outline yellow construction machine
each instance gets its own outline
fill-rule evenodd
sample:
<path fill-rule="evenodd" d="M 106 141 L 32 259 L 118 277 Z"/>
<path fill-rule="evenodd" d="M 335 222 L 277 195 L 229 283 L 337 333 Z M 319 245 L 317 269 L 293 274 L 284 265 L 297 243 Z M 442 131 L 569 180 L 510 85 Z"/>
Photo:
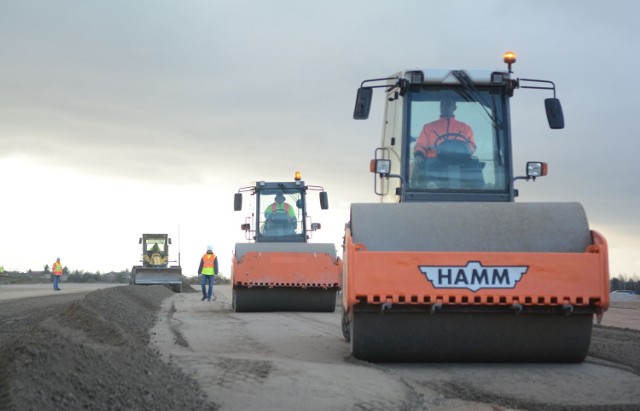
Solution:
<path fill-rule="evenodd" d="M 175 292 L 179 293 L 182 289 L 182 271 L 180 265 L 174 266 L 168 264 L 175 261 L 169 261 L 169 247 L 171 240 L 167 234 L 143 234 L 138 243 L 142 245 L 141 266 L 134 266 L 132 270 L 131 283 L 137 285 L 164 285 L 170 288 Z"/>
<path fill-rule="evenodd" d="M 352 204 L 344 239 L 342 329 L 353 356 L 367 361 L 490 362 L 581 362 L 588 353 L 594 316 L 600 318 L 609 305 L 608 245 L 601 234 L 589 228 L 585 212 L 581 204 L 552 202 L 516 203 L 515 181 L 532 181 L 547 174 L 546 162 L 527 162 L 525 176 L 516 176 L 513 163 L 510 101 L 516 89 L 537 89 L 554 95 L 544 101 L 550 129 L 564 128 L 564 118 L 553 81 L 513 78 L 514 53 L 505 53 L 506 70 L 461 70 L 441 69 L 405 70 L 389 77 L 362 81 L 357 95 L 354 119 L 367 119 L 375 87 L 384 89 L 386 99 L 381 143 L 371 163 L 376 194 L 380 196 L 381 204 Z"/>

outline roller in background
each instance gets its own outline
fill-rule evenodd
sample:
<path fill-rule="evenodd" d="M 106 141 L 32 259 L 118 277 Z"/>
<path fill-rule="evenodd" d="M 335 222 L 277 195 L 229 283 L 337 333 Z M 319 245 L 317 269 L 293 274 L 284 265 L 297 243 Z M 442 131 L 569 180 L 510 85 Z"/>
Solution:
<path fill-rule="evenodd" d="M 253 201 L 253 212 L 241 226 L 248 243 L 236 243 L 232 263 L 232 305 L 235 312 L 278 311 L 307 311 L 334 312 L 336 305 L 336 295 L 341 286 L 341 262 L 333 244 L 308 242 L 313 231 L 320 229 L 320 224 L 312 222 L 307 213 L 307 190 L 319 191 L 321 209 L 328 209 L 328 195 L 321 186 L 305 185 L 297 171 L 293 181 L 283 182 L 270 182 L 260 181 L 251 186 L 242 188 L 234 195 L 234 210 L 241 211 L 244 193 L 249 193 Z M 281 205 L 274 201 L 278 197 Z"/>

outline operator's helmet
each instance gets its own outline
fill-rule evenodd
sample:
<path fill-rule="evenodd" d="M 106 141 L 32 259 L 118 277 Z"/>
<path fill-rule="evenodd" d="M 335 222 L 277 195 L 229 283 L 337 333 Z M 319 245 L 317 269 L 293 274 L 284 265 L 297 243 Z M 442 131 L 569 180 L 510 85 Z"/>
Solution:
<path fill-rule="evenodd" d="M 213 251 L 213 247 L 212 245 L 208 245 L 207 247 L 207 251 Z"/>
<path fill-rule="evenodd" d="M 455 108 L 456 104 L 456 101 L 454 97 L 450 95 L 446 95 L 441 98 L 440 103 L 442 105 L 453 105 Z"/>
<path fill-rule="evenodd" d="M 282 203 L 285 199 L 285 198 L 282 192 L 278 192 L 275 197 L 275 201 L 279 203 Z"/>

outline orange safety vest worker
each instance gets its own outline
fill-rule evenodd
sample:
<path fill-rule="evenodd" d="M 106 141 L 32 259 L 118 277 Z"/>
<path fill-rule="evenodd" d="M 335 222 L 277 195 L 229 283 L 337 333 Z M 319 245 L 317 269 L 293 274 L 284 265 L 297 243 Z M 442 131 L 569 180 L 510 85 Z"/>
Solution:
<path fill-rule="evenodd" d="M 57 261 L 53 263 L 52 268 L 53 275 L 60 276 L 63 274 L 63 269 L 61 264 L 58 259 Z"/>
<path fill-rule="evenodd" d="M 447 140 L 457 140 L 467 142 L 471 153 L 475 152 L 476 146 L 472 129 L 466 123 L 458 121 L 453 117 L 441 117 L 441 118 L 425 125 L 422 130 L 416 142 L 414 154 L 422 153 L 426 158 L 432 158 L 436 156 L 436 142 L 439 144 Z M 448 135 L 439 141 L 438 137 Z"/>
<path fill-rule="evenodd" d="M 287 203 L 277 204 L 279 203 L 273 203 L 271 206 L 271 210 L 272 214 L 274 212 L 283 211 L 286 213 L 290 214 L 290 210 L 291 208 L 289 204 Z"/>
<path fill-rule="evenodd" d="M 296 219 L 295 212 L 291 206 L 287 203 L 278 203 L 274 203 L 265 210 L 265 216 L 268 217 L 269 215 L 282 212 L 288 215 L 288 217 L 292 220 Z"/>
<path fill-rule="evenodd" d="M 211 253 L 205 253 L 202 257 L 202 265 L 201 274 L 204 275 L 215 275 L 215 261 L 216 259 L 215 254 Z"/>

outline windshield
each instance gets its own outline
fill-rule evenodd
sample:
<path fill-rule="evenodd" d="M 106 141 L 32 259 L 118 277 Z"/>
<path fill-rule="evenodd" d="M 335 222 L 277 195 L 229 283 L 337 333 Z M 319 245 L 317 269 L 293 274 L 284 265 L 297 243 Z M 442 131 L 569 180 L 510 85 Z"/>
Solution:
<path fill-rule="evenodd" d="M 303 201 L 300 190 L 274 189 L 266 189 L 261 191 L 258 196 L 258 206 L 261 213 L 258 217 L 259 231 L 262 236 L 269 237 L 279 237 L 302 236 L 304 232 L 303 217 Z"/>
<path fill-rule="evenodd" d="M 408 112 L 410 143 L 405 148 L 409 150 L 408 157 L 408 184 L 410 190 L 451 192 L 458 191 L 507 191 L 507 167 L 504 156 L 506 129 L 501 125 L 506 124 L 501 96 L 482 89 L 469 93 L 463 89 L 453 90 L 426 89 L 416 92 L 411 92 Z"/>
<path fill-rule="evenodd" d="M 165 248 L 166 246 L 166 242 L 164 238 L 151 238 L 147 237 L 145 241 L 145 252 L 149 254 L 156 253 L 160 253 L 158 254 L 164 255 L 166 251 Z"/>

